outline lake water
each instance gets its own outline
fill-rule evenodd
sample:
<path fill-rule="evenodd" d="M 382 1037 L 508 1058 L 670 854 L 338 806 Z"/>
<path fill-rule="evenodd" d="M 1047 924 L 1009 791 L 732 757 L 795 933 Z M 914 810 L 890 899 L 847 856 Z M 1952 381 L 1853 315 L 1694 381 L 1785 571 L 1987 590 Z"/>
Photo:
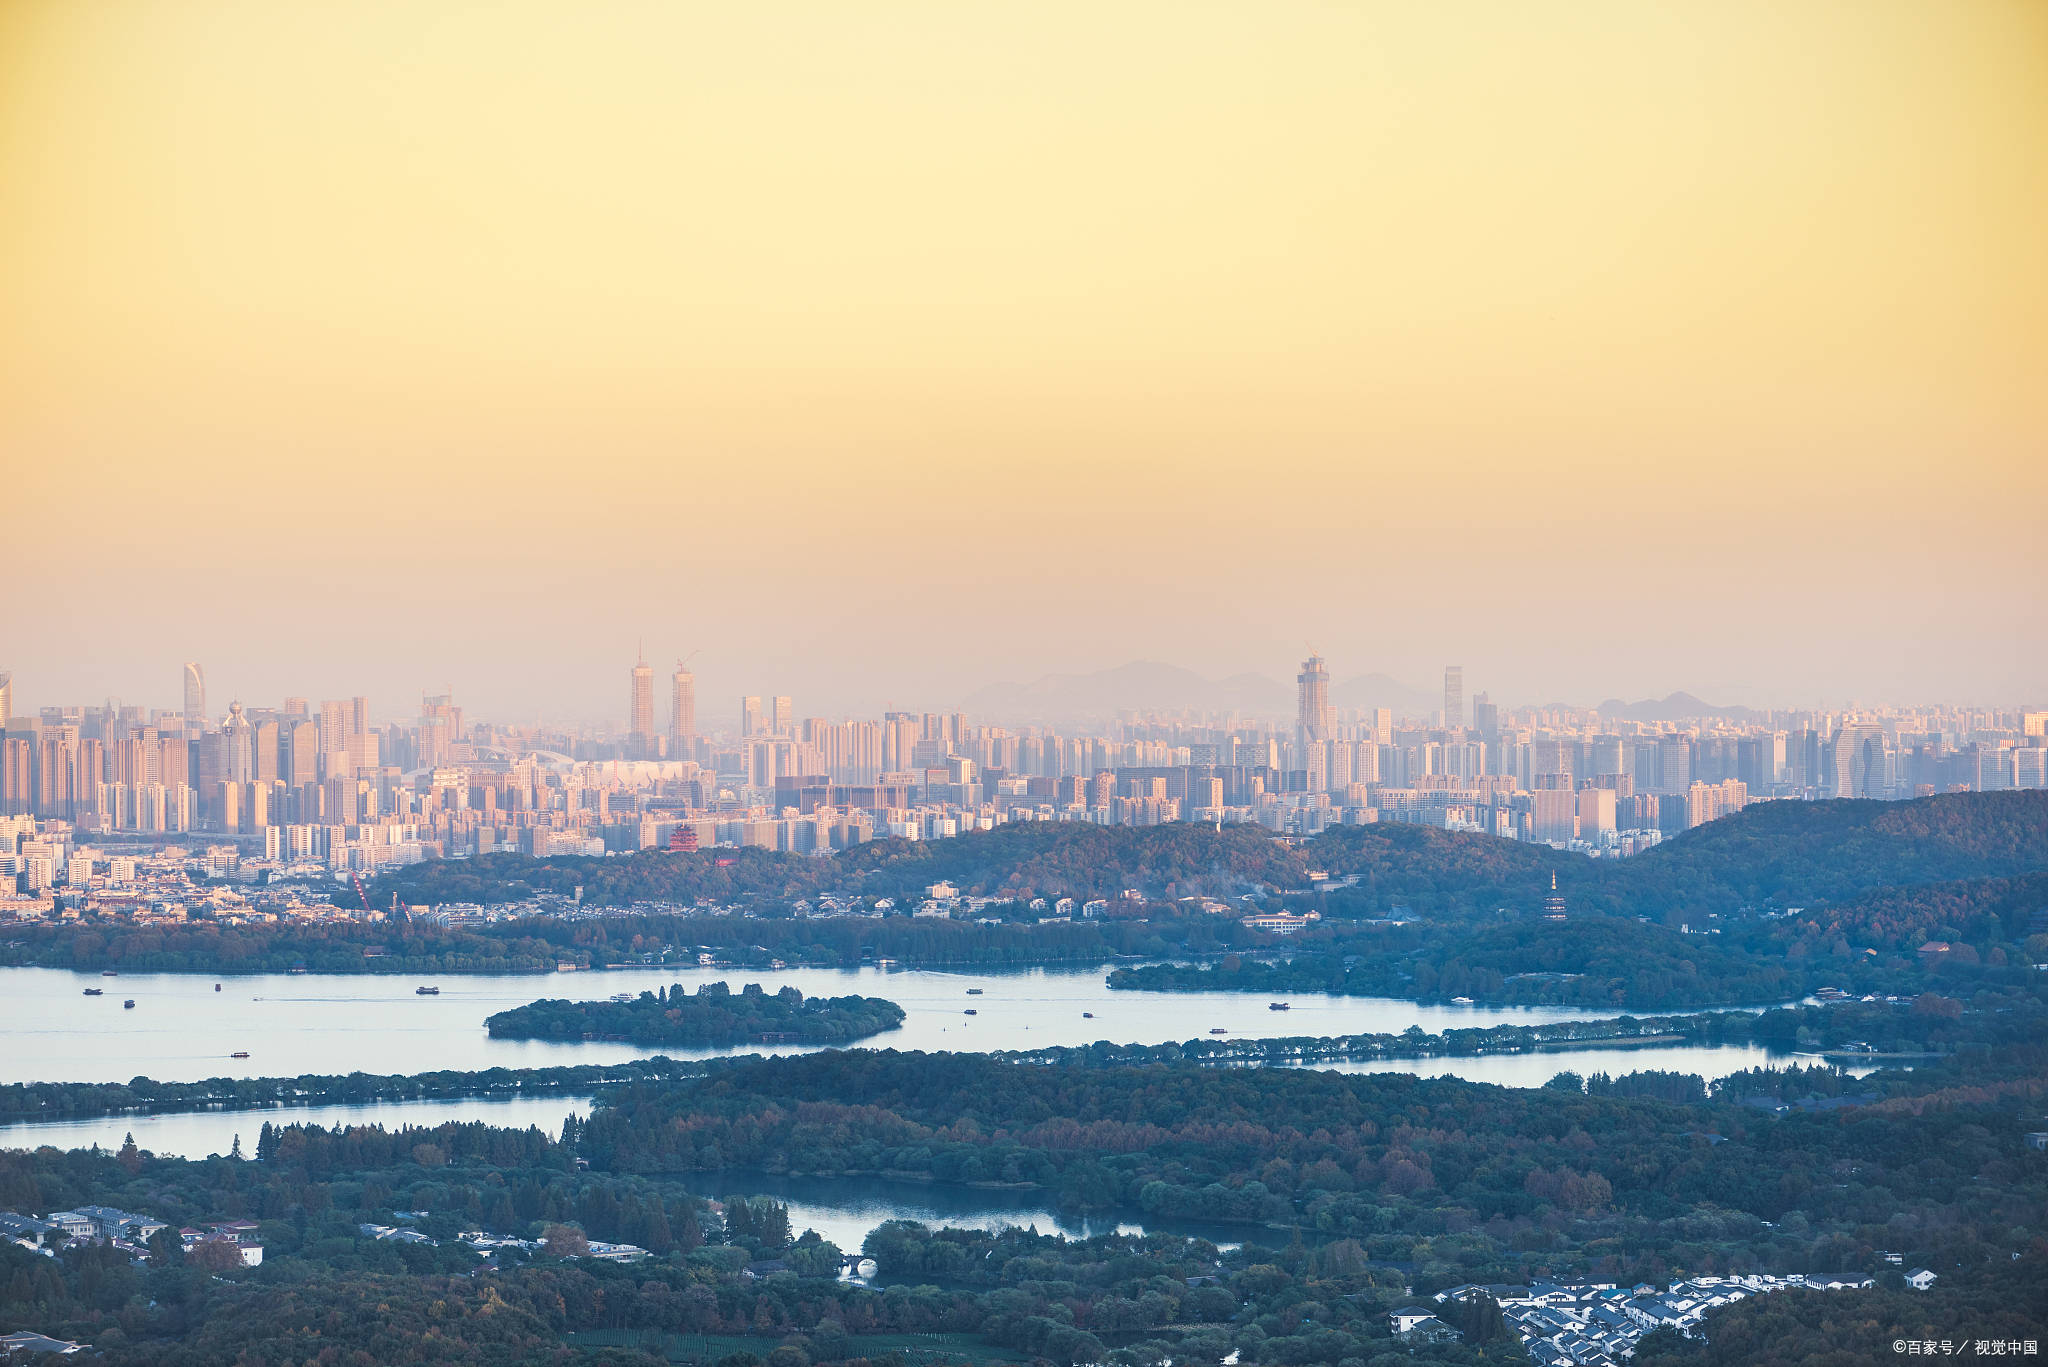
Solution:
<path fill-rule="evenodd" d="M 127 974 L 113 978 L 50 969 L 0 968 L 0 1082 L 170 1080 L 364 1072 L 382 1074 L 609 1063 L 664 1052 L 679 1057 L 802 1052 L 801 1047 L 650 1051 L 623 1044 L 491 1040 L 483 1028 L 488 1014 L 544 997 L 596 999 L 675 984 L 760 982 L 770 991 L 792 984 L 808 995 L 886 996 L 906 1009 L 905 1025 L 865 1042 L 878 1047 L 972 1052 L 1113 1043 L 1146 1045 L 1207 1038 L 1220 1025 L 1230 1038 L 1349 1035 L 1599 1018 L 1620 1013 L 1580 1009 L 1426 1005 L 1393 999 L 1290 994 L 1288 1012 L 1270 1011 L 1264 996 L 1109 991 L 1103 967 L 1015 971 L 649 969 L 553 975 L 415 977 L 311 974 L 219 978 L 177 974 Z M 996 1192 L 913 1183 L 732 1173 L 677 1177 L 702 1196 L 768 1195 L 788 1203 L 794 1229 L 812 1229 L 849 1251 L 888 1218 L 973 1228 L 1021 1226 L 1078 1236 L 1154 1229 L 1231 1243 L 1247 1236 L 1243 1227 L 1144 1221 L 1135 1213 L 1081 1218 L 1059 1213 L 1038 1193 Z M 565 1116 L 590 1110 L 588 1096 L 480 1098 L 130 1115 L 0 1126 L 0 1147 L 118 1148 L 127 1133 L 158 1154 L 194 1157 L 229 1151 L 237 1134 L 252 1155 L 262 1123 L 425 1125 L 467 1119 L 558 1134 Z M 1304 1065 L 1352 1073 L 1398 1071 L 1533 1088 L 1563 1070 L 1613 1073 L 1657 1069 L 1720 1076 L 1770 1061 L 1761 1047 L 1680 1045 Z M 414 987 L 429 981 L 442 990 L 420 997 Z"/>
<path fill-rule="evenodd" d="M 181 974 L 100 975 L 39 968 L 0 968 L 0 1083 L 36 1081 L 124 1082 L 139 1075 L 167 1081 L 361 1072 L 384 1074 L 611 1063 L 660 1052 L 685 1059 L 729 1054 L 803 1052 L 803 1046 L 659 1050 L 617 1043 L 492 1040 L 483 1029 L 487 1015 L 540 998 L 597 999 L 671 985 L 760 982 L 769 991 L 791 984 L 809 995 L 871 995 L 892 999 L 906 1010 L 904 1026 L 862 1042 L 873 1047 L 971 1052 L 1112 1043 L 1155 1044 L 1206 1038 L 1218 1026 L 1232 1038 L 1340 1035 L 1590 1019 L 1620 1014 L 1583 1009 L 1423 1005 L 1396 999 L 1290 994 L 1291 1011 L 1271 1011 L 1261 995 L 1111 992 L 1102 967 L 1016 971 L 644 969 L 555 975 L 418 977 L 308 974 L 214 978 Z M 1424 1061 L 1422 1070 L 1538 1085 L 1565 1064 L 1547 1054 Z M 1668 1068 L 1655 1049 L 1627 1051 L 1636 1068 Z M 415 987 L 430 981 L 440 995 L 416 996 Z M 102 987 L 105 996 L 83 997 L 86 987 Z M 1720 1072 L 1753 1062 L 1747 1054 Z"/>
<path fill-rule="evenodd" d="M 859 1250 L 870 1231 L 890 1219 L 908 1219 L 932 1226 L 991 1230 L 1013 1227 L 1082 1238 L 1113 1234 L 1175 1233 L 1229 1246 L 1254 1236 L 1284 1244 L 1286 1237 L 1246 1226 L 1146 1218 L 1136 1211 L 1078 1216 L 1053 1210 L 1042 1192 L 1009 1192 L 898 1180 L 793 1176 L 747 1171 L 663 1175 L 698 1195 L 716 1200 L 735 1195 L 771 1197 L 788 1208 L 793 1233 L 812 1229 L 845 1251 Z"/>
<path fill-rule="evenodd" d="M 450 1121 L 481 1121 L 494 1126 L 519 1129 L 535 1126 L 558 1138 L 564 1118 L 572 1112 L 587 1116 L 593 1104 L 588 1096 L 553 1095 L 532 1097 L 450 1099 L 124 1115 L 0 1125 L 0 1148 L 118 1148 L 131 1132 L 140 1148 L 165 1156 L 196 1158 L 229 1153 L 238 1134 L 245 1154 L 253 1157 L 261 1125 L 312 1124 L 330 1128 L 374 1124 L 393 1131 L 404 1126 L 431 1126 Z"/>
<path fill-rule="evenodd" d="M 1760 1045 L 1731 1045 L 1684 1045 L 1578 1049 L 1439 1058 L 1317 1062 L 1306 1066 L 1346 1073 L 1408 1072 L 1424 1077 L 1457 1077 L 1469 1081 L 1513 1087 L 1539 1087 L 1560 1072 L 1570 1070 L 1583 1076 L 1603 1072 L 1613 1076 L 1644 1070 L 1698 1074 L 1708 1082 L 1748 1068 L 1789 1063 L 1789 1056 L 1773 1055 Z M 1819 1063 L 1817 1055 L 1804 1061 Z"/>

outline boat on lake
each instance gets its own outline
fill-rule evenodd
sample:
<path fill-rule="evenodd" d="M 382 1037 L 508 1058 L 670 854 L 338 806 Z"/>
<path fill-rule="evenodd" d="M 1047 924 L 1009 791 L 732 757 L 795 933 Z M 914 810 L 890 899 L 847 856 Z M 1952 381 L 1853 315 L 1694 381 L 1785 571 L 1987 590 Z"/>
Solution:
<path fill-rule="evenodd" d="M 214 986 L 213 990 L 217 993 L 222 992 L 222 985 L 217 982 Z"/>
<path fill-rule="evenodd" d="M 252 1055 L 247 1051 L 236 1051 L 230 1055 L 234 1059 L 247 1059 Z"/>
<path fill-rule="evenodd" d="M 983 995 L 985 989 L 977 988 L 969 988 L 966 995 Z"/>
<path fill-rule="evenodd" d="M 1227 1030 L 1222 1027 L 1212 1027 L 1208 1033 L 1212 1035 L 1222 1035 L 1227 1034 Z"/>
<path fill-rule="evenodd" d="M 100 976 L 105 977 L 114 977 L 118 976 L 117 971 L 109 969 L 110 970 L 102 970 Z"/>
<path fill-rule="evenodd" d="M 1286 1002 L 1269 1002 L 1269 1010 L 1276 1011 L 1285 1011 L 1291 1009 L 1291 1004 Z"/>
<path fill-rule="evenodd" d="M 103 989 L 95 987 L 84 989 L 83 995 L 96 997 L 103 995 Z"/>
<path fill-rule="evenodd" d="M 1083 1012 L 1083 1019 L 1093 1019 L 1093 1012 Z"/>
<path fill-rule="evenodd" d="M 416 995 L 440 995 L 440 990 L 438 986 L 420 986 L 416 988 Z"/>
<path fill-rule="evenodd" d="M 1463 996 L 1453 997 L 1451 1004 L 1467 1006 L 1475 1004 L 1472 998 Z"/>
<path fill-rule="evenodd" d="M 135 999 L 126 999 L 123 1003 L 124 1009 L 133 1009 L 136 1005 Z"/>
<path fill-rule="evenodd" d="M 978 1014 L 977 1010 L 973 1008 L 967 1008 L 963 1014 L 971 1016 Z"/>

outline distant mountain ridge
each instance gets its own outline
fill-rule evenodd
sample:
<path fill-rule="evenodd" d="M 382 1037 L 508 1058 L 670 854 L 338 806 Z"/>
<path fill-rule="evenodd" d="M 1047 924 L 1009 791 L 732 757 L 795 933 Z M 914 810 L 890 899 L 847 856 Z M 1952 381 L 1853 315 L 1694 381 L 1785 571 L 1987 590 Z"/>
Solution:
<path fill-rule="evenodd" d="M 1661 698 L 1629 703 L 1616 699 L 1604 700 L 1596 709 L 1600 714 L 1638 722 L 1667 722 L 1710 717 L 1742 721 L 1755 719 L 1763 715 L 1755 709 L 1742 706 L 1715 706 L 1689 693 L 1680 691 Z"/>
<path fill-rule="evenodd" d="M 1331 692 L 1332 706 L 1339 708 L 1391 708 L 1398 717 L 1420 717 L 1432 715 L 1443 706 L 1441 696 L 1405 684 L 1383 673 L 1375 672 L 1334 683 Z"/>
<path fill-rule="evenodd" d="M 1154 661 L 1136 661 L 1112 668 L 1088 673 L 1048 674 L 1028 683 L 1006 683 L 987 686 L 966 698 L 966 706 L 977 713 L 1031 721 L 1093 720 L 1124 710 L 1235 712 L 1258 717 L 1288 717 L 1296 710 L 1293 686 L 1256 673 L 1241 673 L 1216 681 L 1190 670 Z M 1384 674 L 1372 673 L 1332 684 L 1331 703 L 1336 708 L 1390 707 L 1399 712 L 1426 712 L 1437 705 L 1433 695 L 1409 687 Z"/>

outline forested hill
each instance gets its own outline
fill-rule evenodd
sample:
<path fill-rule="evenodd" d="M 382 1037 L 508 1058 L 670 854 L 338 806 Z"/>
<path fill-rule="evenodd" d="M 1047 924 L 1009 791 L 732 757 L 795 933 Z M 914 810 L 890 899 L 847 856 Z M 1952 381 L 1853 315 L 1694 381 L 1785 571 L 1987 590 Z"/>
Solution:
<path fill-rule="evenodd" d="M 1875 889 L 1846 900 L 1811 909 L 1785 924 L 1784 935 L 1809 942 L 1813 948 L 1831 948 L 1838 942 L 1910 951 L 1929 941 L 1949 942 L 1959 951 L 1976 945 L 1994 949 L 2002 942 L 2020 942 L 2028 936 L 2035 914 L 2048 906 L 2048 873 L 2034 873 L 2008 878 L 1988 878 Z"/>
<path fill-rule="evenodd" d="M 682 853 L 650 850 L 613 858 L 559 857 L 540 860 L 502 852 L 470 860 L 432 861 L 395 870 L 378 878 L 371 892 L 372 904 L 386 903 L 394 892 L 408 904 L 516 901 L 540 892 L 568 893 L 580 885 L 586 905 L 621 905 L 640 900 L 675 902 L 787 901 L 831 892 L 902 900 L 944 880 L 980 895 L 1110 897 L 1131 886 L 1162 897 L 1227 892 L 1264 882 L 1298 887 L 1308 866 L 1306 858 L 1253 826 L 1214 828 L 1180 823 L 1150 828 L 1104 827 L 1083 823 L 1018 823 L 942 841 L 876 840 L 827 859 L 748 848 Z"/>
<path fill-rule="evenodd" d="M 1273 963 L 1230 954 L 1216 965 L 1173 963 L 1116 968 L 1109 977 L 1111 986 L 1124 989 L 1182 991 L 1229 990 L 1275 995 L 1309 992 L 1438 1000 L 1462 996 L 1495 1003 L 1674 1009 L 1780 1001 L 1809 990 L 1804 974 L 1783 962 L 1627 918 L 1582 916 L 1560 925 L 1531 920 L 1447 929 L 1412 952 L 1342 953 L 1363 946 L 1354 941 L 1310 939 L 1301 950 Z"/>
<path fill-rule="evenodd" d="M 1572 908 L 1618 915 L 1660 915 L 1673 909 L 1701 913 L 1757 908 L 1813 907 L 1855 898 L 1876 889 L 1989 877 L 2005 878 L 2048 869 L 2048 791 L 1947 795 L 1910 801 L 1765 802 L 1674 837 L 1627 861 L 1597 861 L 1535 845 L 1388 823 L 1329 831 L 1303 848 L 1315 866 L 1361 880 L 1349 898 L 1362 914 L 1402 905 L 1418 912 L 1484 912 L 1503 906 L 1526 911 L 1540 905 L 1553 871 Z"/>
<path fill-rule="evenodd" d="M 1763 803 L 1681 835 L 1629 861 L 1600 861 L 1488 836 L 1385 823 L 1336 829 L 1292 849 L 1253 826 L 1101 827 L 1083 823 L 1018 823 L 939 842 L 875 841 L 829 859 L 748 849 L 536 860 L 507 853 L 409 866 L 378 878 L 373 903 L 501 902 L 583 887 L 585 904 L 602 906 L 644 901 L 784 902 L 831 893 L 905 899 L 942 880 L 983 896 L 1108 898 L 1133 887 L 1153 898 L 1227 894 L 1249 887 L 1303 888 L 1312 869 L 1359 880 L 1326 908 L 1330 913 L 1367 915 L 1401 906 L 1421 912 L 1488 912 L 1504 906 L 1528 911 L 1540 903 L 1553 872 L 1574 907 L 1622 915 L 1816 905 L 1853 898 L 1872 889 L 2048 871 L 2048 791 L 1949 795 L 1898 803 L 1845 801 Z"/>
<path fill-rule="evenodd" d="M 2048 790 L 1944 795 L 1902 802 L 1859 800 L 1760 803 L 1679 836 L 1618 867 L 1642 891 L 1688 896 L 1709 911 L 1742 905 L 1808 906 L 1847 899 L 1876 888 L 2024 874 L 2048 869 Z"/>
<path fill-rule="evenodd" d="M 1230 918 L 1159 904 L 1179 897 L 1277 889 L 1279 906 L 1322 912 L 1321 931 L 1294 940 L 1306 952 L 1398 910 L 1421 919 L 1409 932 L 1367 945 L 1322 945 L 1338 955 L 1425 952 L 1445 995 L 1491 995 L 1492 974 L 1532 973 L 1536 965 L 1478 964 L 1455 952 L 1474 922 L 1528 916 L 1540 908 L 1554 874 L 1574 921 L 1590 916 L 1699 926 L 1708 913 L 1805 907 L 1803 916 L 1726 927 L 1724 948 L 1778 961 L 1789 955 L 1834 983 L 1866 946 L 1907 954 L 1929 939 L 1970 944 L 1989 963 L 2005 962 L 1999 945 L 2027 941 L 2048 880 L 2048 792 L 1948 796 L 1902 803 L 1766 803 L 1681 836 L 1630 860 L 1598 860 L 1506 840 L 1389 823 L 1335 830 L 1293 847 L 1252 826 L 1121 828 L 1072 823 L 1022 823 L 942 842 L 879 841 L 828 859 L 751 849 L 539 860 L 506 854 L 412 866 L 379 879 L 373 903 L 503 902 L 583 886 L 586 905 L 617 908 L 640 902 L 688 908 L 707 901 L 743 914 L 582 919 L 541 916 L 481 928 L 343 923 L 296 926 L 70 924 L 21 927 L 0 951 L 0 963 L 169 971 L 518 972 L 629 961 L 672 947 L 716 949 L 743 962 L 859 963 L 864 953 L 923 963 L 1002 965 L 1098 962 L 1120 956 L 1189 958 L 1272 946 L 1272 939 Z M 939 880 L 987 897 L 1109 898 L 1112 915 L 1049 925 L 1017 904 L 999 909 L 995 926 L 938 918 L 788 917 L 792 903 L 830 893 L 908 908 Z M 1544 999 L 1668 1006 L 1660 969 L 1640 961 L 1603 990 L 1589 980 L 1569 989 L 1524 982 Z M 1753 1000 L 1761 981 L 1717 985 L 1697 1001 Z M 1682 976 L 1708 976 L 1703 949 L 1669 956 Z M 1860 990 L 1898 990 L 1902 980 L 1865 983 Z M 1634 949 L 1654 950 L 1643 933 L 1628 931 Z"/>

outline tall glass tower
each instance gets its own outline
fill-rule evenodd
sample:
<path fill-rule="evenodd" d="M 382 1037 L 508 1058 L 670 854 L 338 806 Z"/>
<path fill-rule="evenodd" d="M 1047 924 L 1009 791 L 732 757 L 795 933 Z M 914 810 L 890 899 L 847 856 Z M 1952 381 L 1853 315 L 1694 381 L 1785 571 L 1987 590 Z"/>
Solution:
<path fill-rule="evenodd" d="M 1332 727 L 1329 693 L 1329 675 L 1323 657 L 1313 654 L 1304 663 L 1297 677 L 1298 693 L 1298 726 L 1303 747 L 1329 739 Z"/>
<path fill-rule="evenodd" d="M 183 712 L 188 729 L 195 731 L 203 729 L 206 717 L 205 683 L 203 669 L 197 662 L 185 662 L 183 666 Z"/>

